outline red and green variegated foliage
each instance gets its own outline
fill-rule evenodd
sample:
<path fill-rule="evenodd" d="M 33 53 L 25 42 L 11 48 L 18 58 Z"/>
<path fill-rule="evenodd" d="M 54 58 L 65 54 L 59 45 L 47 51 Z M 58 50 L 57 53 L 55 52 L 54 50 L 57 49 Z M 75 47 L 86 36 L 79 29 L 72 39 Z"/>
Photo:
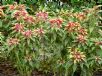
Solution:
<path fill-rule="evenodd" d="M 15 65 L 21 75 L 22 76 L 30 76 L 32 71 L 36 69 L 39 71 L 42 71 L 47 73 L 49 72 L 54 74 L 54 76 L 68 76 L 72 75 L 73 76 L 76 71 L 79 71 L 82 76 L 93 76 L 93 70 L 96 69 L 102 65 L 102 58 L 101 60 L 102 54 L 102 32 L 99 25 L 98 24 L 100 16 L 99 15 L 100 10 L 98 10 L 99 5 L 92 8 L 83 9 L 83 10 L 79 12 L 75 12 L 73 9 L 67 10 L 69 9 L 64 9 L 62 8 L 61 10 L 57 9 L 56 8 L 57 12 L 50 11 L 46 11 L 49 9 L 41 9 L 32 15 L 29 14 L 26 9 L 26 6 L 22 4 L 18 4 L 14 3 L 15 4 L 9 5 L 0 6 L 0 48 L 0 55 L 4 55 L 1 53 L 5 52 L 5 56 L 11 60 Z"/>

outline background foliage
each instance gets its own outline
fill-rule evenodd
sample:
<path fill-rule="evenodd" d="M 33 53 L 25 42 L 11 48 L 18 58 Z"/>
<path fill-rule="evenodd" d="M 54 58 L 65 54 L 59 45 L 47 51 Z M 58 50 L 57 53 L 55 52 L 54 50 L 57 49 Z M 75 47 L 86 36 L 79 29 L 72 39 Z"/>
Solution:
<path fill-rule="evenodd" d="M 47 4 L 49 2 L 54 2 L 58 4 L 59 5 L 62 3 L 67 3 L 69 5 L 75 6 L 80 5 L 78 6 L 84 5 L 88 5 L 88 4 L 92 5 L 97 4 L 101 4 L 102 2 L 102 0 L 0 0 L 1 4 L 10 4 L 14 2 L 15 1 L 19 3 L 24 3 L 28 5 L 31 4 L 29 5 L 34 4 L 40 3 L 41 4 L 46 3 Z"/>

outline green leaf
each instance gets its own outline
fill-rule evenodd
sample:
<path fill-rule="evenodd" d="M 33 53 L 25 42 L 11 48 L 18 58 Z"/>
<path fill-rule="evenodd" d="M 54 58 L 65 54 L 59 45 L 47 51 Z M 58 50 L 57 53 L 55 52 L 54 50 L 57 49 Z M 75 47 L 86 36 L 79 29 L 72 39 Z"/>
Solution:
<path fill-rule="evenodd" d="M 2 21 L 0 21 L 0 29 L 2 26 Z"/>
<path fill-rule="evenodd" d="M 73 64 L 73 73 L 72 74 L 74 74 L 74 72 L 75 72 L 77 68 L 77 64 L 75 64 L 77 63 Z"/>
<path fill-rule="evenodd" d="M 69 70 L 67 69 L 70 69 L 72 65 L 73 64 L 69 61 L 68 61 L 65 66 L 65 76 L 69 76 L 68 75 Z"/>
<path fill-rule="evenodd" d="M 94 29 L 94 27 L 89 27 L 90 34 L 91 33 L 92 33 Z"/>
<path fill-rule="evenodd" d="M 83 63 L 80 64 L 81 70 L 83 70 Z"/>

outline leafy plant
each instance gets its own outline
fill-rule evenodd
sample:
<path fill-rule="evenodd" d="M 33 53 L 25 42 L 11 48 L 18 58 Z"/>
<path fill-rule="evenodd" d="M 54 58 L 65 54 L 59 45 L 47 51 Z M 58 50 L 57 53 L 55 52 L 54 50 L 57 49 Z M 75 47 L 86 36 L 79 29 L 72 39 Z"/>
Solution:
<path fill-rule="evenodd" d="M 6 55 L 15 65 L 21 75 L 22 76 L 30 76 L 33 70 L 37 69 L 38 71 L 42 71 L 45 73 L 49 73 L 49 72 L 54 74 L 54 76 L 74 76 L 75 72 L 80 72 L 80 76 L 92 76 L 93 74 L 93 70 L 98 68 L 96 67 L 101 67 L 102 61 L 101 57 L 102 51 L 101 53 L 102 48 L 101 33 L 100 34 L 101 29 L 98 25 L 99 17 L 99 13 L 98 6 L 91 8 L 84 9 L 79 12 L 74 9 L 69 9 L 71 10 L 65 9 L 55 9 L 55 11 L 49 10 L 49 8 L 43 7 L 45 8 L 40 8 L 34 14 L 30 15 L 27 11 L 25 5 L 21 4 L 13 3 L 15 4 L 1 6 L 0 20 L 2 24 L 0 32 L 4 33 L 5 40 L 0 40 L 4 42 L 2 46 L 5 49 L 2 51 L 7 51 L 7 55 Z"/>

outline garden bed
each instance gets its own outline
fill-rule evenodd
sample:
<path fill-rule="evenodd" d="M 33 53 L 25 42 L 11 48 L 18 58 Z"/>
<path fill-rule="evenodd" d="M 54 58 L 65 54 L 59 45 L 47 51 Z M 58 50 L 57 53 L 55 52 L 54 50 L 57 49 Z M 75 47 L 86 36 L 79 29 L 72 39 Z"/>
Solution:
<path fill-rule="evenodd" d="M 18 73 L 16 68 L 14 68 L 10 61 L 4 60 L 3 59 L 0 63 L 0 76 L 20 76 L 19 73 Z M 44 72 L 33 71 L 32 76 L 53 76 L 53 74 L 52 73 L 46 74 L 42 73 Z M 97 70 L 95 73 L 94 71 L 94 76 L 102 76 L 102 70 L 101 69 Z M 74 76 L 80 76 L 80 74 L 79 73 L 75 73 Z"/>
<path fill-rule="evenodd" d="M 27 7 L 23 4 L 19 4 L 16 3 L 8 5 L 0 6 L 0 58 L 8 59 L 6 60 L 0 60 L 0 71 L 1 75 L 8 76 L 60 76 L 93 76 L 93 75 L 97 76 L 97 75 L 101 76 L 101 70 L 95 71 L 99 68 L 97 67 L 102 68 L 102 31 L 100 25 L 99 27 L 100 17 L 101 17 L 99 13 L 100 12 L 99 7 L 102 7 L 100 6 L 95 6 L 92 8 L 81 8 L 83 9 L 79 11 L 75 11 L 77 10 L 72 8 L 64 9 L 65 8 L 58 9 L 54 9 L 56 10 L 44 7 L 39 7 L 39 9 L 32 14 L 30 12 L 30 7 L 28 12 L 28 7 Z"/>
<path fill-rule="evenodd" d="M 3 61 L 1 62 L 0 60 L 0 76 L 18 76 L 18 74 L 17 70 L 13 67 L 9 61 Z"/>

